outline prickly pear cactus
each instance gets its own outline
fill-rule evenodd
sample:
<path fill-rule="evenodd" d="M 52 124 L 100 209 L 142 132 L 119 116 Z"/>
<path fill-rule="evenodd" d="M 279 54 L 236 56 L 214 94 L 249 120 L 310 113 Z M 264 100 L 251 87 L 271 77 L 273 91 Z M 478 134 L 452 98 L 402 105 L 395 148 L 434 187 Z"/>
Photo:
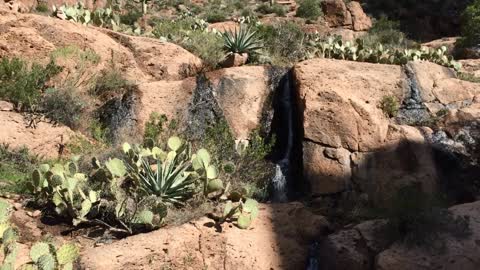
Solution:
<path fill-rule="evenodd" d="M 86 220 L 86 217 L 94 204 L 99 200 L 96 192 L 89 189 L 87 182 L 88 178 L 86 174 L 80 173 L 75 160 L 63 164 L 57 163 L 52 166 L 47 164 L 41 165 L 37 169 L 32 172 L 31 188 L 38 201 L 45 202 L 51 202 L 55 207 L 56 214 L 63 216 L 72 218 L 74 224 L 78 224 Z"/>
<path fill-rule="evenodd" d="M 56 257 L 59 265 L 66 265 L 73 264 L 75 261 L 79 256 L 79 247 L 71 243 L 69 243 L 62 245 L 56 252 Z"/>

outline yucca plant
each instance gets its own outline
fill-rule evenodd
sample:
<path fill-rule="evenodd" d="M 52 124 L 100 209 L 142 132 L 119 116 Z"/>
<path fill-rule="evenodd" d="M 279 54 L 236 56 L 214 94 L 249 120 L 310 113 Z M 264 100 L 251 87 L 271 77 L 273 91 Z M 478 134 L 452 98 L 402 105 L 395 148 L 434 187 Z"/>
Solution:
<path fill-rule="evenodd" d="M 246 27 L 241 24 L 238 30 L 235 27 L 235 31 L 229 30 L 221 34 L 224 40 L 224 49 L 229 53 L 237 53 L 239 54 L 255 52 L 261 48 L 261 44 L 259 39 L 258 39 L 256 31 L 253 31 L 250 27 Z"/>

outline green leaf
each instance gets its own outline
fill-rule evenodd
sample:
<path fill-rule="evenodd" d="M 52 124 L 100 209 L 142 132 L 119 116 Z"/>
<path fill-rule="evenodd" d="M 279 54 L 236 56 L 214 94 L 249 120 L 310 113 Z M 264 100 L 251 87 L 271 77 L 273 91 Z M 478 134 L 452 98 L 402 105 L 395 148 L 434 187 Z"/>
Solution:
<path fill-rule="evenodd" d="M 178 137 L 174 136 L 174 137 L 169 138 L 167 144 L 169 148 L 173 151 L 177 151 L 182 145 L 183 144 L 181 139 Z"/>
<path fill-rule="evenodd" d="M 92 190 L 90 190 L 89 193 L 89 200 L 93 203 L 97 201 L 98 199 L 98 197 L 97 192 L 96 192 Z"/>
<path fill-rule="evenodd" d="M 203 164 L 204 168 L 208 168 L 209 165 L 211 160 L 210 155 L 207 150 L 202 148 L 203 149 L 198 150 L 197 152 L 197 156 Z"/>
<path fill-rule="evenodd" d="M 73 270 L 73 263 L 68 263 L 64 265 L 63 266 L 61 270 Z"/>
<path fill-rule="evenodd" d="M 62 185 L 63 181 L 63 179 L 60 175 L 56 174 L 52 176 L 48 182 L 51 187 L 56 187 Z"/>
<path fill-rule="evenodd" d="M 166 158 L 167 154 L 161 149 L 157 147 L 153 147 L 151 151 L 154 158 L 157 159 L 164 160 Z"/>
<path fill-rule="evenodd" d="M 195 171 L 198 171 L 204 169 L 202 160 L 195 154 L 193 155 L 192 156 L 192 165 Z"/>
<path fill-rule="evenodd" d="M 73 192 L 76 187 L 78 183 L 78 179 L 70 177 L 66 179 L 65 186 L 69 192 Z"/>
<path fill-rule="evenodd" d="M 210 179 L 214 179 L 218 177 L 218 171 L 216 167 L 217 166 L 211 165 L 209 166 L 208 167 L 206 173 L 207 178 Z"/>
<path fill-rule="evenodd" d="M 42 242 L 37 242 L 31 247 L 30 252 L 30 257 L 33 262 L 37 263 L 40 257 L 46 254 L 49 254 L 50 252 L 50 246 L 48 243 Z"/>
<path fill-rule="evenodd" d="M 65 167 L 65 171 L 71 176 L 75 175 L 78 171 L 78 168 L 76 164 L 72 162 L 68 162 L 70 163 L 67 163 Z"/>
<path fill-rule="evenodd" d="M 92 205 L 91 201 L 87 199 L 83 201 L 82 202 L 81 204 L 80 217 L 84 218 L 82 217 L 88 216 L 86 215 L 90 212 Z"/>
<path fill-rule="evenodd" d="M 61 269 L 62 270 L 74 270 L 73 265 L 73 263 L 68 263 L 64 265 L 63 265 Z"/>
<path fill-rule="evenodd" d="M 49 164 L 42 164 L 39 166 L 39 170 L 44 173 L 48 172 L 50 169 L 50 168 Z"/>
<path fill-rule="evenodd" d="M 233 209 L 233 205 L 232 201 L 227 201 L 225 205 L 224 211 L 223 213 L 223 217 L 225 218 L 229 215 L 231 210 Z"/>
<path fill-rule="evenodd" d="M 51 254 L 46 254 L 44 255 L 43 255 L 39 258 L 37 263 L 39 270 L 55 270 L 55 264 L 56 266 L 55 259 Z"/>
<path fill-rule="evenodd" d="M 61 196 L 58 192 L 56 192 L 53 194 L 52 201 L 56 207 L 57 206 L 58 206 L 62 204 L 63 202 L 63 200 Z"/>
<path fill-rule="evenodd" d="M 237 226 L 241 229 L 246 229 L 251 225 L 252 221 L 251 216 L 249 214 L 245 214 L 241 213 L 237 220 Z"/>
<path fill-rule="evenodd" d="M 243 205 L 242 210 L 242 211 L 246 211 L 246 212 L 250 213 L 256 209 L 258 209 L 258 202 L 256 200 L 252 199 L 248 198 Z"/>
<path fill-rule="evenodd" d="M 7 222 L 9 218 L 10 208 L 11 208 L 9 203 L 7 201 L 3 200 L 0 199 L 0 223 L 2 223 Z"/>
<path fill-rule="evenodd" d="M 148 210 L 144 210 L 137 214 L 136 218 L 138 223 L 143 224 L 152 224 L 154 215 L 153 212 L 152 212 Z"/>
<path fill-rule="evenodd" d="M 11 226 L 4 231 L 1 240 L 2 238 L 2 244 L 5 244 L 3 245 L 10 243 L 15 242 L 17 238 L 17 235 L 15 231 Z"/>
<path fill-rule="evenodd" d="M 235 171 L 236 166 L 235 165 L 233 162 L 227 162 L 223 165 L 223 169 L 225 173 L 229 174 L 233 174 Z"/>
<path fill-rule="evenodd" d="M 9 228 L 10 228 L 11 225 L 9 223 L 5 222 L 6 223 L 0 223 L 0 240 L 1 240 L 5 231 Z"/>
<path fill-rule="evenodd" d="M 64 167 L 60 164 L 56 163 L 58 164 L 53 164 L 55 165 L 51 168 L 51 172 L 55 175 L 58 175 L 63 178 L 64 176 Z"/>
<path fill-rule="evenodd" d="M 126 168 L 122 160 L 118 159 L 119 158 L 115 158 L 113 159 L 108 159 L 110 160 L 106 162 L 105 165 L 112 175 L 119 177 L 123 177 L 126 173 Z"/>
<path fill-rule="evenodd" d="M 207 189 L 209 193 L 219 191 L 223 189 L 223 181 L 219 179 L 212 179 L 214 180 L 210 180 L 208 183 Z"/>
<path fill-rule="evenodd" d="M 72 264 L 79 256 L 79 249 L 77 245 L 70 243 L 68 243 L 63 245 L 57 250 L 56 254 L 57 260 L 60 265 Z"/>

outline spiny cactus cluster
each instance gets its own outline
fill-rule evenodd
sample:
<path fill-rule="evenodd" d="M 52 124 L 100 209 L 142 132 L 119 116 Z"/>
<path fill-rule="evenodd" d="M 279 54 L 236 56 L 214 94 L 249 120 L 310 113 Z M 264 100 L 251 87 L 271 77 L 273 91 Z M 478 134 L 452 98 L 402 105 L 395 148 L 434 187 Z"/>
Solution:
<path fill-rule="evenodd" d="M 228 200 L 225 204 L 223 214 L 218 223 L 222 223 L 226 221 L 234 221 L 236 226 L 241 229 L 245 229 L 249 228 L 253 221 L 258 215 L 259 210 L 258 207 L 258 202 L 253 199 L 248 198 L 243 201 L 241 200 L 235 204 L 232 200 Z"/>
<path fill-rule="evenodd" d="M 52 243 L 42 242 L 37 242 L 30 248 L 30 262 L 21 266 L 20 269 L 25 270 L 69 270 L 73 269 L 73 264 L 79 256 L 79 249 L 75 244 L 67 243 L 57 249 Z M 0 267 L 0 270 L 13 270 L 15 265 L 16 257 L 18 249 L 17 244 L 17 240 L 18 236 L 17 232 L 13 226 L 9 221 L 10 209 L 10 204 L 4 200 L 0 200 L 0 247 L 3 254 L 3 261 Z"/>
<path fill-rule="evenodd" d="M 111 158 L 103 163 L 96 158 L 92 159 L 93 170 L 88 174 L 80 173 L 76 164 L 76 159 L 65 164 L 58 163 L 51 166 L 47 164 L 42 165 L 32 173 L 31 189 L 38 201 L 46 205 L 54 205 L 56 213 L 61 216 L 71 218 L 74 226 L 83 222 L 104 225 L 132 234 L 137 227 L 144 227 L 155 228 L 160 226 L 167 214 L 167 205 L 181 206 L 198 191 L 202 190 L 205 198 L 212 194 L 221 195 L 225 191 L 223 181 L 219 179 L 219 170 L 211 162 L 211 157 L 207 150 L 201 149 L 192 155 L 190 144 L 177 137 L 171 137 L 165 144 L 165 149 L 156 146 L 152 139 L 148 140 L 142 145 L 131 145 L 125 142 L 122 147 L 124 155 L 120 158 Z M 98 191 L 92 190 L 93 185 Z"/>
<path fill-rule="evenodd" d="M 310 52 L 310 57 L 315 57 L 330 58 L 354 61 L 401 65 L 411 61 L 425 60 L 458 70 L 461 68 L 460 63 L 456 62 L 453 57 L 447 55 L 447 48 L 444 46 L 438 49 L 434 49 L 423 47 L 419 50 L 410 49 L 400 50 L 391 50 L 386 48 L 381 44 L 377 44 L 374 48 L 366 47 L 361 39 L 358 39 L 354 42 L 345 42 L 339 37 L 329 37 L 326 39 L 322 39 L 315 35 L 309 36 L 307 45 Z"/>
<path fill-rule="evenodd" d="M 62 216 L 73 218 L 73 223 L 77 224 L 83 221 L 86 221 L 86 217 L 92 208 L 98 201 L 98 193 L 88 188 L 87 181 L 87 175 L 79 172 L 76 162 L 73 160 L 65 164 L 56 163 L 52 166 L 43 163 L 39 168 L 34 170 L 32 174 L 32 181 L 30 185 L 31 190 L 38 197 L 52 202 L 55 206 L 56 213 Z"/>
<path fill-rule="evenodd" d="M 59 18 L 87 25 L 91 23 L 95 24 L 97 26 L 103 27 L 108 26 L 116 30 L 118 29 L 120 23 L 120 19 L 119 15 L 114 12 L 112 8 L 99 8 L 94 10 L 93 12 L 85 8 L 81 1 L 76 4 L 71 6 L 65 4 L 59 7 L 53 6 L 53 15 Z"/>
<path fill-rule="evenodd" d="M 53 9 L 53 15 L 59 18 L 60 18 L 71 21 L 81 23 L 85 25 L 89 24 L 91 22 L 92 18 L 92 12 L 87 9 L 86 10 L 84 6 L 80 1 L 76 4 L 71 6 L 65 4 L 57 8 L 54 4 Z"/>

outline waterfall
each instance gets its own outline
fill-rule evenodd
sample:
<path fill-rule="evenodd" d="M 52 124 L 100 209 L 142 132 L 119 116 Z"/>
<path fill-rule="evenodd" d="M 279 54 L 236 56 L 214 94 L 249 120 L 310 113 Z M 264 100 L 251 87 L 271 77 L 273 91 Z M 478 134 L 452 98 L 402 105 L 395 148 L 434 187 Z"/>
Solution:
<path fill-rule="evenodd" d="M 276 168 L 275 175 L 272 180 L 272 185 L 273 201 L 278 202 L 287 202 L 288 181 L 291 174 L 289 171 L 291 164 L 292 149 L 294 146 L 294 111 L 292 107 L 294 103 L 294 92 L 291 81 L 289 77 L 289 73 L 288 72 L 280 82 L 277 102 L 275 108 L 275 112 L 277 115 L 281 128 L 277 134 L 279 137 L 279 144 L 281 149 L 281 153 L 279 153 L 279 159 L 276 163 Z"/>

